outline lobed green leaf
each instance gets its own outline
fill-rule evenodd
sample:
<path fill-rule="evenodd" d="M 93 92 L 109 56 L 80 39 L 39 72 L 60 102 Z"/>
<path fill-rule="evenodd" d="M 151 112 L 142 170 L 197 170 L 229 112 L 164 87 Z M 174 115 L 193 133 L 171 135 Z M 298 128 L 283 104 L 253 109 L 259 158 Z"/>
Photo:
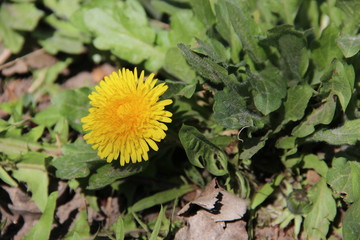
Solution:
<path fill-rule="evenodd" d="M 191 126 L 183 125 L 179 132 L 179 137 L 182 144 L 185 149 L 185 151 L 191 164 L 198 167 L 203 168 L 205 167 L 209 172 L 217 176 L 225 175 L 228 171 L 227 168 L 228 160 L 226 154 L 217 146 L 210 141 L 195 128 Z"/>

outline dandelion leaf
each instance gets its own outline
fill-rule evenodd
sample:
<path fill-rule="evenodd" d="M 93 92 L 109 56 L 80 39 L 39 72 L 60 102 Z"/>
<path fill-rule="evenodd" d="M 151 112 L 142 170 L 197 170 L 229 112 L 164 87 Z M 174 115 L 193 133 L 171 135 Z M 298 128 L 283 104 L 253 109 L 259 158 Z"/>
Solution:
<path fill-rule="evenodd" d="M 205 168 L 211 173 L 217 176 L 225 175 L 227 172 L 227 157 L 225 153 L 217 146 L 210 141 L 195 128 L 191 126 L 183 125 L 180 130 L 179 135 L 180 140 L 185 149 L 187 155 L 189 160 L 193 165 L 201 168 Z"/>

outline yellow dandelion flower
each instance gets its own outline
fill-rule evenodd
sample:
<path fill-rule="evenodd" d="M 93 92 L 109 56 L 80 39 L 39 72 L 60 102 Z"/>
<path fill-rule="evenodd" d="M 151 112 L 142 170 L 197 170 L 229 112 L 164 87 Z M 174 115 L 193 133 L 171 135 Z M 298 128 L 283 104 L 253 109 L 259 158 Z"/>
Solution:
<path fill-rule="evenodd" d="M 154 74 L 150 74 L 145 80 L 143 70 L 138 78 L 136 67 L 134 72 L 124 68 L 117 73 L 113 72 L 110 76 L 104 78 L 89 96 L 91 107 L 87 116 L 81 119 L 84 131 L 90 131 L 83 136 L 87 143 L 92 145 L 93 148 L 98 150 L 98 155 L 102 158 L 106 158 L 108 163 L 120 156 L 120 165 L 122 166 L 130 162 L 134 163 L 148 160 L 149 145 L 155 151 L 159 150 L 156 142 L 160 141 L 166 137 L 165 131 L 169 128 L 163 123 L 170 123 L 172 114 L 164 109 L 166 105 L 172 104 L 172 100 L 168 99 L 159 101 L 159 98 L 169 87 L 163 83 L 156 85 L 157 79 L 154 79 Z"/>

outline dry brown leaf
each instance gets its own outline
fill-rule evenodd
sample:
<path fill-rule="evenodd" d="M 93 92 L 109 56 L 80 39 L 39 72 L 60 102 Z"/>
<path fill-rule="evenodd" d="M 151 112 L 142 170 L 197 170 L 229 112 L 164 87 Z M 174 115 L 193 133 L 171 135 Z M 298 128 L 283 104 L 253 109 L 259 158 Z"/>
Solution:
<path fill-rule="evenodd" d="M 84 208 L 85 205 L 86 207 L 86 200 L 82 194 L 81 193 L 81 189 L 77 189 L 75 194 L 71 201 L 69 201 L 66 203 L 57 207 L 56 211 L 56 215 L 59 220 L 59 223 L 62 224 L 66 221 L 74 210 L 76 210 Z"/>
<path fill-rule="evenodd" d="M 10 76 L 14 74 L 22 74 L 26 73 L 31 69 L 41 69 L 52 65 L 56 63 L 57 59 L 51 55 L 47 53 L 42 49 L 40 49 L 32 52 L 26 55 L 4 64 L 0 66 L 0 70 L 1 70 L 3 75 L 6 76 Z"/>
<path fill-rule="evenodd" d="M 86 86 L 90 86 L 94 85 L 94 81 L 91 73 L 86 71 L 83 71 L 70 78 L 62 85 L 65 89 L 69 89 L 80 88 Z"/>
<path fill-rule="evenodd" d="M 7 61 L 7 59 L 11 57 L 11 51 L 3 46 L 4 45 L 0 43 L 0 65 Z"/>
<path fill-rule="evenodd" d="M 185 205 L 177 214 L 185 218 L 186 226 L 179 230 L 175 238 L 177 240 L 190 239 L 188 240 L 197 239 L 219 239 L 223 240 L 238 239 L 247 239 L 248 237 L 245 226 L 247 224 L 243 221 L 239 221 L 245 213 L 247 208 L 247 202 L 228 192 L 219 186 L 215 179 L 203 190 L 199 197 Z"/>
<path fill-rule="evenodd" d="M 15 79 L 11 81 L 5 83 L 5 85 L 3 89 L 3 93 L 0 96 L 0 103 L 7 102 L 15 101 L 20 98 L 20 97 L 26 93 L 31 85 L 31 79 L 27 78 L 23 79 Z"/>
<path fill-rule="evenodd" d="M 111 64 L 103 64 L 94 68 L 91 73 L 94 81 L 94 83 L 99 83 L 102 79 L 103 81 L 104 76 L 108 76 L 109 75 L 113 72 L 116 71 L 116 68 L 110 65 Z"/>
<path fill-rule="evenodd" d="M 219 214 L 214 215 L 213 219 L 218 222 L 221 221 L 225 222 L 226 221 L 232 221 L 236 220 L 241 219 L 246 212 L 247 208 L 247 204 L 246 200 L 240 198 L 224 190 L 219 191 L 222 195 L 221 205 L 222 204 Z"/>
<path fill-rule="evenodd" d="M 244 221 L 229 222 L 224 227 L 221 223 L 213 221 L 212 214 L 204 210 L 199 210 L 195 216 L 189 217 L 187 221 L 187 225 L 181 229 L 176 233 L 175 240 L 234 240 L 232 239 L 242 240 L 249 239 L 245 228 L 246 224 Z"/>
<path fill-rule="evenodd" d="M 41 216 L 41 212 L 35 203 L 32 201 L 30 196 L 17 187 L 11 187 L 4 185 L 0 186 L 7 192 L 8 196 L 2 196 L 1 199 L 2 201 L 0 209 L 1 215 L 5 216 L 9 220 L 6 224 L 2 231 L 2 236 L 13 227 L 18 229 L 17 232 L 10 232 L 10 233 L 14 240 L 22 239 L 23 235 L 27 233 L 36 223 Z"/>

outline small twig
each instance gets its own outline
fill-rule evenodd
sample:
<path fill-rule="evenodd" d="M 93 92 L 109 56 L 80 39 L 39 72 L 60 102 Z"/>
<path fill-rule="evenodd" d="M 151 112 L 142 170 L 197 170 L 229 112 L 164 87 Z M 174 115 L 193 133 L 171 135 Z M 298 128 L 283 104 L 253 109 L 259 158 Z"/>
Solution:
<path fill-rule="evenodd" d="M 237 139 L 242 142 L 244 142 L 244 140 L 240 138 L 240 135 L 241 133 L 244 129 L 249 127 L 250 126 L 246 126 L 242 128 L 241 128 L 238 133 L 237 135 Z"/>
<path fill-rule="evenodd" d="M 28 90 L 28 93 L 34 93 L 39 87 L 43 85 L 47 71 L 45 70 L 46 71 L 41 71 L 37 77 L 33 82 Z"/>
<path fill-rule="evenodd" d="M 0 55 L 0 65 L 4 63 L 11 55 L 11 51 L 10 50 L 6 48 L 7 49 L 4 49 L 2 53 Z"/>
<path fill-rule="evenodd" d="M 56 145 L 58 150 L 59 156 L 61 153 L 61 144 L 60 135 L 59 134 L 55 134 L 56 141 Z"/>
<path fill-rule="evenodd" d="M 2 70 L 11 66 L 15 64 L 16 64 L 16 62 L 22 59 L 25 59 L 29 57 L 30 55 L 35 54 L 40 52 L 44 52 L 44 49 L 38 49 L 25 55 L 17 58 L 9 62 L 2 64 L 1 60 L 0 63 L 0 70 Z"/>

